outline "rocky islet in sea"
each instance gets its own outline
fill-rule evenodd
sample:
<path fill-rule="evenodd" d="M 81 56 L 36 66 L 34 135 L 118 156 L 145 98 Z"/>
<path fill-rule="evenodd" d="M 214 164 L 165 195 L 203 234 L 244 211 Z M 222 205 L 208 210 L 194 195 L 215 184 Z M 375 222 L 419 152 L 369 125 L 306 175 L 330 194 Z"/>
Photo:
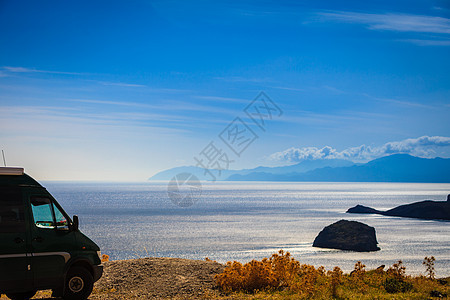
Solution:
<path fill-rule="evenodd" d="M 313 245 L 315 247 L 336 249 L 363 252 L 377 251 L 381 249 L 377 246 L 378 242 L 377 243 L 375 228 L 361 222 L 344 220 L 340 220 L 324 228 L 315 239 Z"/>
<path fill-rule="evenodd" d="M 347 210 L 347 213 L 372 214 L 378 214 L 388 216 L 393 216 L 415 218 L 419 219 L 436 220 L 450 220 L 450 193 L 447 197 L 447 201 L 440 201 L 426 200 L 409 204 L 399 206 L 392 209 L 386 211 L 382 211 L 369 207 L 361 205 L 358 205 Z"/>

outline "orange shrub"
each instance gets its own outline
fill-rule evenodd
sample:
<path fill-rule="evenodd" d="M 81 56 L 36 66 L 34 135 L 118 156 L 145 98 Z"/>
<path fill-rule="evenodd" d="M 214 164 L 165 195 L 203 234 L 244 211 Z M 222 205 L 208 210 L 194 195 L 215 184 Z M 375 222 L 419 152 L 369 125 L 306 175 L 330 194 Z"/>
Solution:
<path fill-rule="evenodd" d="M 385 272 L 384 265 L 372 270 L 366 270 L 366 266 L 361 262 L 357 262 L 353 271 L 349 274 L 344 274 L 340 268 L 336 267 L 331 271 L 326 272 L 324 267 L 315 268 L 313 265 L 301 264 L 288 253 L 281 250 L 269 258 L 265 258 L 260 261 L 254 260 L 245 264 L 237 262 L 228 262 L 224 272 L 215 276 L 217 283 L 222 290 L 228 292 L 237 292 L 237 299 L 336 299 L 392 299 L 395 292 L 395 298 L 408 299 L 427 299 L 433 295 L 450 295 L 450 289 L 445 280 L 433 280 L 428 271 L 429 278 L 422 276 L 416 277 L 406 276 L 405 268 L 401 260 L 394 264 Z M 252 292 L 256 294 L 249 298 L 238 294 L 242 292 Z M 425 263 L 426 267 L 433 266 L 434 259 L 430 258 Z"/>
<path fill-rule="evenodd" d="M 333 271 L 329 271 L 328 274 L 331 278 L 331 283 L 330 281 L 331 287 L 331 292 L 333 297 L 337 297 L 337 287 L 341 284 L 343 273 L 343 272 L 338 266 L 334 267 Z"/>
<path fill-rule="evenodd" d="M 223 273 L 216 275 L 216 282 L 224 291 L 249 291 L 260 290 L 276 286 L 276 282 L 275 277 L 271 269 L 270 264 L 266 258 L 265 260 L 261 261 L 252 260 L 252 261 L 243 265 L 239 262 L 234 261 L 234 263 L 228 262 L 226 268 Z"/>
<path fill-rule="evenodd" d="M 322 268 L 319 270 L 314 268 L 312 265 L 302 264 L 299 270 L 295 279 L 290 285 L 290 290 L 298 293 L 303 296 L 309 296 L 313 295 L 316 290 L 317 286 L 318 278 L 325 275 Z"/>
<path fill-rule="evenodd" d="M 273 254 L 270 259 L 267 263 L 269 263 L 274 274 L 273 274 L 277 282 L 276 287 L 285 287 L 289 286 L 298 274 L 300 270 L 300 263 L 291 256 L 289 252 L 284 253 L 281 249 L 277 254 Z"/>
<path fill-rule="evenodd" d="M 393 264 L 387 271 L 387 274 L 391 277 L 393 277 L 398 279 L 402 279 L 405 277 L 406 273 L 406 268 L 401 260 L 397 261 L 399 262 Z"/>
<path fill-rule="evenodd" d="M 216 275 L 215 279 L 218 285 L 225 291 L 243 291 L 252 292 L 257 290 L 278 289 L 287 287 L 292 290 L 297 291 L 313 291 L 317 277 L 326 274 L 323 267 L 318 270 L 311 266 L 306 264 L 302 265 L 292 257 L 290 253 L 281 250 L 277 253 L 272 255 L 269 259 L 265 258 L 260 261 L 254 260 L 243 265 L 238 262 L 228 262 L 226 267 L 223 273 Z"/>

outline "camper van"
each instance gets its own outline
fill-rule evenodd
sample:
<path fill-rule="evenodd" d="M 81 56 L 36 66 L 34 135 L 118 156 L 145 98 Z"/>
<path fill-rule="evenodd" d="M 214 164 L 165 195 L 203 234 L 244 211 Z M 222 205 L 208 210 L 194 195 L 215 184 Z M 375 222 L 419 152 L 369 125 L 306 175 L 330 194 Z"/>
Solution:
<path fill-rule="evenodd" d="M 63 209 L 47 190 L 36 181 L 25 173 L 23 168 L 0 167 L 0 294 L 4 294 L 11 299 L 28 299 L 34 296 L 38 290 L 51 289 L 53 292 L 52 296 L 68 299 L 86 299 L 92 291 L 94 282 L 102 276 L 103 268 L 101 264 L 100 249 L 97 245 L 80 231 L 78 227 L 78 219 L 76 215 L 71 219 Z"/>

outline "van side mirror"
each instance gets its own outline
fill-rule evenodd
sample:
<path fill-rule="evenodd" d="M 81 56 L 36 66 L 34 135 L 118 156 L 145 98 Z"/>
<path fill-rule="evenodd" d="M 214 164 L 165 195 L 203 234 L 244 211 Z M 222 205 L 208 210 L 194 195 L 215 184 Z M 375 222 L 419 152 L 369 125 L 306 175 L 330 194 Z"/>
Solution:
<path fill-rule="evenodd" d="M 74 215 L 73 217 L 72 230 L 74 231 L 78 231 L 79 229 L 79 219 L 77 215 Z"/>

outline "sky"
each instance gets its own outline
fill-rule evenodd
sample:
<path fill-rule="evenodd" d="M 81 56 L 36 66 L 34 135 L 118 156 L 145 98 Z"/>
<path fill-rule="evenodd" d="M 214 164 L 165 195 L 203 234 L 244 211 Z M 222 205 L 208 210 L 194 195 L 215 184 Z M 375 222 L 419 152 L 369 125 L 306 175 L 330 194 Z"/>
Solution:
<path fill-rule="evenodd" d="M 143 181 L 159 171 L 177 166 L 202 164 L 209 168 L 220 158 L 227 168 L 234 169 L 292 164 L 304 159 L 337 158 L 365 161 L 393 153 L 404 153 L 424 157 L 450 157 L 450 1 L 249 1 L 179 1 L 112 1 L 0 0 L 0 148 L 4 150 L 7 166 L 24 166 L 27 173 L 39 180 Z M 205 159 L 215 153 L 215 161 Z"/>

